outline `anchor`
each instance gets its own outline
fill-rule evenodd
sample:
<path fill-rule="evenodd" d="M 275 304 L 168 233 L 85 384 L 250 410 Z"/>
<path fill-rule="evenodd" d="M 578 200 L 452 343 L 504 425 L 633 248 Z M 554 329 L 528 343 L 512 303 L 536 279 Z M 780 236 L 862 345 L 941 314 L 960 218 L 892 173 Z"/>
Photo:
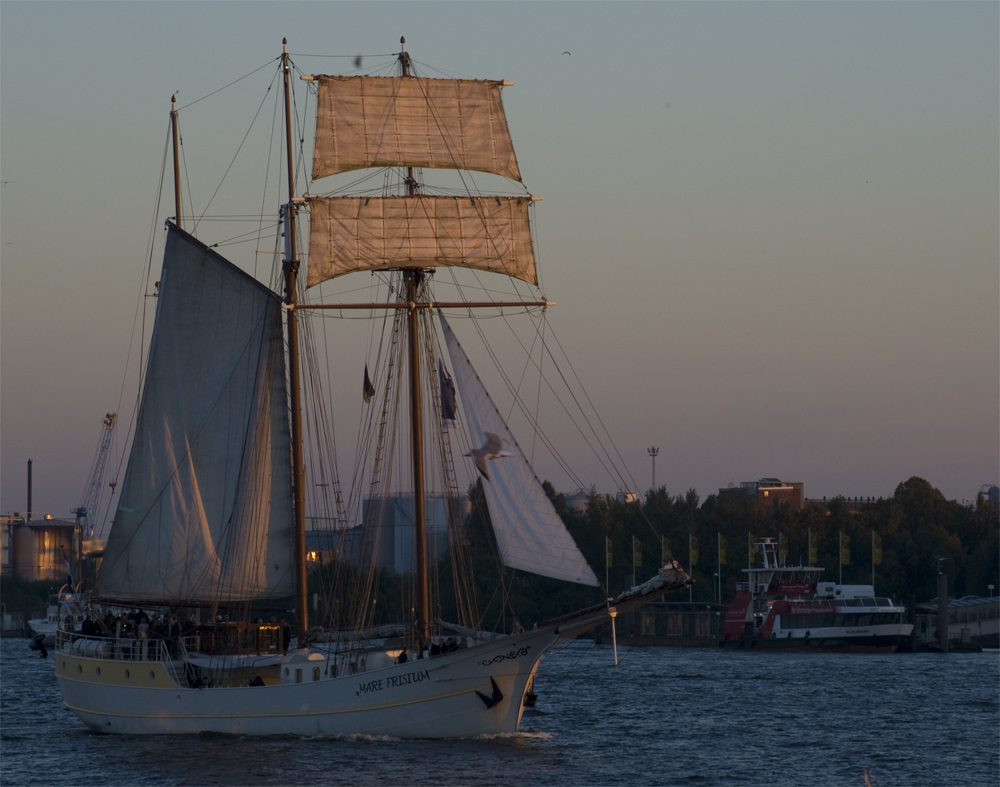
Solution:
<path fill-rule="evenodd" d="M 489 709 L 495 706 L 503 700 L 504 696 L 495 681 L 492 677 L 490 679 L 492 687 L 492 697 L 490 697 L 477 690 L 476 693 L 484 703 L 487 709 Z"/>

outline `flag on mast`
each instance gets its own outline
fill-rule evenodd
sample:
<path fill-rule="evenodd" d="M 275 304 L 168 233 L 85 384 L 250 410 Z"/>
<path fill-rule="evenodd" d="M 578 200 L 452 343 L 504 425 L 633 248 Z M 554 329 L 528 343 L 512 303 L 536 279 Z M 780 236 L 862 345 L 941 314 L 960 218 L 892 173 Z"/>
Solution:
<path fill-rule="evenodd" d="M 63 551 L 64 565 L 66 573 L 67 583 L 69 587 L 69 592 L 72 593 L 74 589 L 74 584 L 72 576 L 72 571 L 71 564 L 64 549 Z"/>
<path fill-rule="evenodd" d="M 456 414 L 457 410 L 455 386 L 452 378 L 448 371 L 444 365 L 443 361 L 440 357 L 438 361 L 440 385 L 442 416 L 442 424 L 444 428 L 457 429 L 457 421 Z"/>
<path fill-rule="evenodd" d="M 725 565 L 727 562 L 727 541 L 719 532 L 718 539 L 719 565 Z"/>
<path fill-rule="evenodd" d="M 850 561 L 850 548 L 849 544 L 850 540 L 845 534 L 840 533 L 840 565 L 849 565 Z"/>
<path fill-rule="evenodd" d="M 666 537 L 661 534 L 661 564 L 666 565 L 673 560 L 671 551 Z"/>
<path fill-rule="evenodd" d="M 690 561 L 692 568 L 698 561 L 699 556 L 698 551 L 699 546 L 697 537 L 692 534 L 689 537 L 689 543 Z"/>
<path fill-rule="evenodd" d="M 809 565 L 811 566 L 818 562 L 818 544 L 811 539 L 811 528 L 808 532 L 809 538 Z"/>
<path fill-rule="evenodd" d="M 872 554 L 873 564 L 880 565 L 882 561 L 882 540 L 880 536 L 873 531 L 872 534 L 872 544 L 873 542 Z"/>
<path fill-rule="evenodd" d="M 369 404 L 375 393 L 375 389 L 373 384 L 370 379 L 367 365 L 366 363 L 364 372 L 363 393 L 364 403 Z"/>
<path fill-rule="evenodd" d="M 640 541 L 638 541 L 633 535 L 633 563 L 634 567 L 642 567 L 642 546 Z"/>
<path fill-rule="evenodd" d="M 609 568 L 613 567 L 612 556 L 612 543 L 609 537 L 606 537 L 606 567 Z"/>

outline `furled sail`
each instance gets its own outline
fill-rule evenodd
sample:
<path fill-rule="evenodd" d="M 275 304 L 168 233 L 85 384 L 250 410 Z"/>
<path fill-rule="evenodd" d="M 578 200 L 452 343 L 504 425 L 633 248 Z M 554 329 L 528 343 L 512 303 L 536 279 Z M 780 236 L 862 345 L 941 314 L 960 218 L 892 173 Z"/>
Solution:
<path fill-rule="evenodd" d="M 183 231 L 169 227 L 145 383 L 127 471 L 99 577 L 99 594 L 114 599 L 200 603 L 291 595 L 294 575 L 290 451 L 280 299 L 277 295 Z"/>
<path fill-rule="evenodd" d="M 472 443 L 479 446 L 488 442 L 487 433 L 498 435 L 511 455 L 490 462 L 490 479 L 482 481 L 491 520 L 503 562 L 510 567 L 558 579 L 594 586 L 600 583 L 543 490 L 542 486 L 442 314 L 441 322 Z"/>
<path fill-rule="evenodd" d="M 459 266 L 500 273 L 535 284 L 537 280 L 528 213 L 531 197 L 461 197 L 416 195 L 384 198 L 352 197 L 314 198 L 310 200 L 310 247 L 307 285 L 311 287 L 321 282 L 350 272 L 394 268 Z"/>
<path fill-rule="evenodd" d="M 317 76 L 318 96 L 313 174 L 314 179 L 341 172 L 372 167 L 402 166 L 475 170 L 496 173 L 520 182 L 520 175 L 501 100 L 502 82 L 477 80 L 429 79 L 411 77 Z"/>

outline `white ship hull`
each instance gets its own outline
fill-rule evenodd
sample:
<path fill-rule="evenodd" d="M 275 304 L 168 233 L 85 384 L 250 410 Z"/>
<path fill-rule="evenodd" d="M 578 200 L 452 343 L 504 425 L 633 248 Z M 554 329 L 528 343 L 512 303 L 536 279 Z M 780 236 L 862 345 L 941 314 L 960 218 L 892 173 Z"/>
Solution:
<path fill-rule="evenodd" d="M 514 732 L 519 728 L 524 694 L 544 652 L 560 638 L 551 627 L 438 656 L 339 677 L 324 674 L 325 655 L 314 652 L 316 661 L 296 660 L 291 669 L 292 680 L 268 686 L 194 689 L 171 677 L 171 673 L 184 675 L 181 662 L 131 661 L 86 657 L 61 649 L 56 658 L 56 673 L 66 705 L 93 731 L 124 734 L 176 734 L 210 732 L 230 734 L 331 736 L 355 734 L 404 738 L 450 738 Z M 495 697 L 492 679 L 503 698 L 490 708 L 478 693 L 491 700 Z M 295 668 L 302 669 L 302 683 L 294 682 Z M 319 680 L 313 680 L 313 664 L 319 667 Z"/>

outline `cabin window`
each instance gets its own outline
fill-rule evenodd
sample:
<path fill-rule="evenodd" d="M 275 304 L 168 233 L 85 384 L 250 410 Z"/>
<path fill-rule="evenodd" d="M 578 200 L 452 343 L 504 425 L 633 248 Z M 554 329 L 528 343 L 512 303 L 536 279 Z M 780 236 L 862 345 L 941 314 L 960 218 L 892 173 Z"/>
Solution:
<path fill-rule="evenodd" d="M 295 683 L 303 683 L 303 672 L 301 668 L 297 668 L 295 671 Z"/>
<path fill-rule="evenodd" d="M 859 615 L 857 626 L 867 626 L 872 624 L 873 615 Z"/>
<path fill-rule="evenodd" d="M 313 670 L 313 680 L 316 681 L 320 680 L 321 672 L 320 668 L 318 667 L 314 667 Z"/>
<path fill-rule="evenodd" d="M 150 680 L 154 680 L 155 678 L 155 673 L 152 669 L 149 673 L 149 676 Z"/>
<path fill-rule="evenodd" d="M 126 679 L 130 679 L 130 670 L 126 669 L 125 672 L 125 677 Z"/>
<path fill-rule="evenodd" d="M 98 666 L 95 671 L 97 676 L 100 677 L 101 675 L 101 668 Z"/>
<path fill-rule="evenodd" d="M 82 671 L 83 673 L 82 665 L 77 665 L 77 668 L 78 674 L 82 674 Z"/>

